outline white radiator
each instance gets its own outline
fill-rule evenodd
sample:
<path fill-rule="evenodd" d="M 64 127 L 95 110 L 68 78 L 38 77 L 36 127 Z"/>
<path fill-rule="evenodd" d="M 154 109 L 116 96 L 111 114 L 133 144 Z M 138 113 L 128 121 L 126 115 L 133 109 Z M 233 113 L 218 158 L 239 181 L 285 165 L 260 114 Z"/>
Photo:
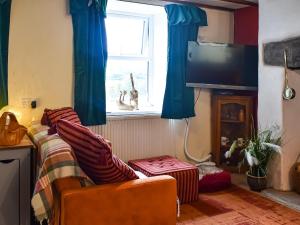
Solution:
<path fill-rule="evenodd" d="M 116 119 L 108 120 L 106 125 L 102 126 L 95 126 L 89 127 L 95 132 L 102 135 L 107 139 L 111 141 L 112 145 L 113 153 L 126 162 L 131 159 L 136 159 L 164 155 L 168 155 L 175 156 L 176 152 L 176 140 L 175 125 L 173 120 L 169 120 L 158 118 L 133 118 L 118 120 Z"/>

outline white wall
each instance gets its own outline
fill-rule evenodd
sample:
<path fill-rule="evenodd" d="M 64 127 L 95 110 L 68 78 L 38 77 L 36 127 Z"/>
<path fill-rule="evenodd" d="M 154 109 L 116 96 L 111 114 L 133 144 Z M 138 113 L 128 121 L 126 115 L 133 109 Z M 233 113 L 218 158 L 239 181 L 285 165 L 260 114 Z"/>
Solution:
<path fill-rule="evenodd" d="M 268 66 L 262 62 L 262 56 L 263 52 L 262 48 L 263 44 L 273 41 L 279 41 L 300 35 L 300 24 L 299 22 L 300 0 L 264 0 L 259 2 L 259 41 L 260 53 L 259 76 L 259 98 L 258 115 L 259 123 L 262 128 L 267 128 L 275 124 L 279 125 L 282 129 L 284 134 L 283 152 L 282 157 L 277 157 L 272 164 L 272 170 L 270 182 L 276 189 L 287 190 L 291 189 L 289 175 L 291 167 L 295 161 L 297 156 L 300 152 L 300 139 L 299 137 L 300 123 L 297 118 L 300 114 L 300 104 L 299 95 L 293 101 L 282 101 L 282 95 L 284 80 L 284 71 L 282 67 Z M 294 72 L 290 72 L 290 85 L 295 89 L 298 94 L 300 93 L 300 76 Z"/>
<path fill-rule="evenodd" d="M 42 110 L 46 107 L 52 108 L 66 106 L 72 106 L 73 102 L 72 92 L 73 90 L 73 49 L 71 16 L 67 14 L 67 0 L 12 0 L 12 6 L 9 57 L 9 103 L 12 105 L 21 105 L 21 98 L 38 98 L 38 108 L 32 112 L 36 118 L 40 117 Z M 192 154 L 198 157 L 206 156 L 211 150 L 211 97 L 209 91 L 203 89 L 196 107 L 197 117 L 192 118 L 189 146 Z M 233 42 L 233 14 L 230 12 L 206 9 L 209 26 L 200 30 L 200 40 L 219 42 Z M 184 158 L 183 147 L 185 121 L 175 121 L 176 133 L 176 149 L 174 149 L 180 158 Z"/>
<path fill-rule="evenodd" d="M 8 79 L 9 105 L 22 106 L 22 98 L 38 98 L 38 108 L 32 111 L 38 118 L 45 107 L 51 108 L 65 106 L 71 106 L 73 101 L 72 93 L 73 91 L 73 34 L 71 17 L 67 12 L 67 0 L 12 0 L 10 32 L 8 68 Z"/>

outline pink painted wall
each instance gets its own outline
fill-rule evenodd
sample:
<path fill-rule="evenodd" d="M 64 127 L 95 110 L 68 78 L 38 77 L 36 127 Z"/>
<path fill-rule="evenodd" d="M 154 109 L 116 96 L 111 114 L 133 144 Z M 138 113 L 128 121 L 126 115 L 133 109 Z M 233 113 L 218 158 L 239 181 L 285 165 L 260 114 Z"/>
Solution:
<path fill-rule="evenodd" d="M 248 7 L 240 9 L 239 9 L 234 12 L 234 41 L 236 44 L 253 45 L 258 45 L 258 7 Z"/>

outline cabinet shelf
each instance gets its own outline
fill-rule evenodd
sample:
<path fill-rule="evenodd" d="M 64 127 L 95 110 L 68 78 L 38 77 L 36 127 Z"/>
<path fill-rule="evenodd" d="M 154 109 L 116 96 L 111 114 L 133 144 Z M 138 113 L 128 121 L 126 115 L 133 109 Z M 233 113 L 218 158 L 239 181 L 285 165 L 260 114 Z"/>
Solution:
<path fill-rule="evenodd" d="M 244 124 L 245 122 L 246 121 L 232 120 L 221 120 L 222 123 L 233 123 Z"/>
<path fill-rule="evenodd" d="M 227 146 L 222 145 L 219 147 L 223 150 L 229 150 L 231 146 L 232 145 L 225 145 Z M 241 150 L 245 148 L 245 146 L 238 146 L 237 145 L 236 150 Z"/>

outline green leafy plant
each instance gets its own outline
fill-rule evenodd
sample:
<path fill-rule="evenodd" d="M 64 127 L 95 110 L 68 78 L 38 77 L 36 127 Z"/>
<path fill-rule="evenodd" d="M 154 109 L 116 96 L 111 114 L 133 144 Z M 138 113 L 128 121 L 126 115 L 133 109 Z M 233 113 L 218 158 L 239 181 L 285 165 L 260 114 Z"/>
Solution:
<path fill-rule="evenodd" d="M 255 129 L 253 124 L 252 128 L 251 137 L 245 143 L 245 148 L 240 151 L 244 156 L 242 161 L 240 165 L 241 165 L 247 162 L 250 168 L 248 174 L 252 176 L 259 177 L 266 177 L 268 170 L 268 164 L 270 160 L 275 153 L 281 154 L 281 138 L 278 126 L 274 126 L 270 129 L 267 129 L 258 133 Z M 225 154 L 225 158 L 230 158 L 237 148 L 237 141 L 234 141 L 229 150 Z"/>

